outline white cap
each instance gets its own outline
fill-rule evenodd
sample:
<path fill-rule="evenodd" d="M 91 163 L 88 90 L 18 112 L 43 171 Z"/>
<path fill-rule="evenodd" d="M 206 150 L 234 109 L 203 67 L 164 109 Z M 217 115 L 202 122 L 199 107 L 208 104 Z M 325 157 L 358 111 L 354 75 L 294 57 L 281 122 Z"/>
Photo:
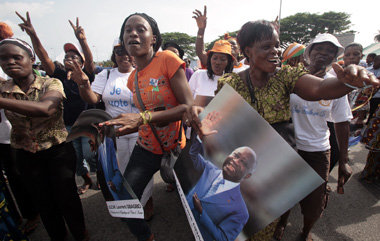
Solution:
<path fill-rule="evenodd" d="M 339 42 L 337 38 L 331 34 L 327 33 L 323 33 L 317 35 L 306 48 L 304 54 L 305 60 L 309 62 L 310 62 L 310 52 L 312 48 L 313 45 L 318 43 L 329 42 L 336 46 L 338 49 L 338 50 L 335 57 L 336 58 L 345 51 L 343 47 Z"/>
<path fill-rule="evenodd" d="M 64 52 L 67 53 L 69 51 L 74 51 L 78 53 L 79 53 L 82 58 L 82 59 L 84 63 L 85 59 L 82 48 L 78 44 L 74 43 L 65 43 L 64 46 Z"/>

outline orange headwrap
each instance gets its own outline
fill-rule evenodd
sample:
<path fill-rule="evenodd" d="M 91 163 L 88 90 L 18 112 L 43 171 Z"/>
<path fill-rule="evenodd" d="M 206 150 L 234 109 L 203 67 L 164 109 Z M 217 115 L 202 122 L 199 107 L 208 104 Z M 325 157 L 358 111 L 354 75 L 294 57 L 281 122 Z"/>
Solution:
<path fill-rule="evenodd" d="M 4 22 L 0 22 L 0 40 L 6 39 L 7 38 L 11 38 L 13 36 L 13 32 L 10 26 Z"/>

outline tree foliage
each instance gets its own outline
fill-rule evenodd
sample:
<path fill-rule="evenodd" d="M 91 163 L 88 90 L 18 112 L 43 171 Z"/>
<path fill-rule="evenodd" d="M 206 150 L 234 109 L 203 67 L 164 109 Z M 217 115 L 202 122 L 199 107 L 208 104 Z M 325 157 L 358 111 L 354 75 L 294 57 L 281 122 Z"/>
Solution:
<path fill-rule="evenodd" d="M 161 33 L 163 45 L 166 42 L 171 41 L 175 42 L 177 44 L 184 50 L 185 54 L 188 58 L 192 59 L 196 56 L 195 49 L 196 36 L 191 36 L 185 33 L 177 32 L 168 32 L 166 33 Z"/>
<path fill-rule="evenodd" d="M 378 34 L 375 35 L 374 39 L 376 42 L 380 42 L 380 31 L 379 29 Z"/>
<path fill-rule="evenodd" d="M 285 44 L 296 42 L 306 44 L 319 33 L 328 33 L 333 34 L 349 32 L 349 30 L 351 23 L 349 14 L 342 12 L 336 12 L 330 11 L 322 14 L 302 13 L 298 13 L 294 15 L 289 16 L 281 20 L 280 36 L 280 40 Z"/>

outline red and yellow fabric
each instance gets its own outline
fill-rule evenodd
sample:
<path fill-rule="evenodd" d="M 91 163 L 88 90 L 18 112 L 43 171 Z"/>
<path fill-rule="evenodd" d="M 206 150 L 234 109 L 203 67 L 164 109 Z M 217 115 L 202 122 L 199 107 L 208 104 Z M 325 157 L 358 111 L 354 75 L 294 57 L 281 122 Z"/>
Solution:
<path fill-rule="evenodd" d="M 287 61 L 292 58 L 295 57 L 302 55 L 304 52 L 306 47 L 304 45 L 297 43 L 294 43 L 290 44 L 283 54 L 282 64 L 287 64 Z"/>
<path fill-rule="evenodd" d="M 170 109 L 177 106 L 179 104 L 170 86 L 170 79 L 172 78 L 179 68 L 185 69 L 185 62 L 180 59 L 177 55 L 170 51 L 166 51 L 161 52 L 157 52 L 148 66 L 138 72 L 138 86 L 140 90 L 141 97 L 146 109 L 152 112 Z M 165 151 L 169 151 L 177 146 L 181 122 L 179 121 L 165 124 L 155 125 L 159 137 L 164 146 Z M 139 134 L 137 142 L 145 149 L 156 154 L 162 154 L 162 150 L 149 125 L 145 124 L 140 126 L 138 132 Z M 135 80 L 135 75 L 136 69 L 130 75 L 127 86 L 133 93 L 133 100 L 137 108 L 142 111 L 136 96 L 135 88 L 134 84 Z M 181 148 L 184 148 L 186 141 L 184 133 L 182 133 L 182 137 L 179 141 Z"/>

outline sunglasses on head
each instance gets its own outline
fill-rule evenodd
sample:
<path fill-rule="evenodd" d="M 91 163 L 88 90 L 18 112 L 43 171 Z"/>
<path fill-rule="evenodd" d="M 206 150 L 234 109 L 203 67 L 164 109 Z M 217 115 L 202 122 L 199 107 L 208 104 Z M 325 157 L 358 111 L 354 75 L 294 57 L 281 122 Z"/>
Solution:
<path fill-rule="evenodd" d="M 114 49 L 114 51 L 116 55 L 121 56 L 128 55 L 127 51 L 122 47 L 118 47 Z"/>

